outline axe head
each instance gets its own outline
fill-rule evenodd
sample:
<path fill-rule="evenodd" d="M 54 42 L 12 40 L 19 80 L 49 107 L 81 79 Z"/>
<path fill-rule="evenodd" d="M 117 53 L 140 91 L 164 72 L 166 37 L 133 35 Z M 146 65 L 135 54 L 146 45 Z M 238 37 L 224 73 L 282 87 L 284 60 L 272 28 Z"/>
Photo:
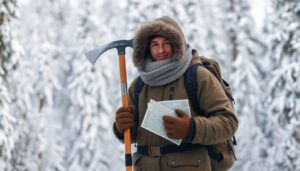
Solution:
<path fill-rule="evenodd" d="M 118 55 L 125 55 L 125 48 L 128 47 L 132 47 L 133 49 L 133 39 L 129 40 L 120 40 L 109 43 L 102 46 L 98 48 L 88 51 L 84 53 L 85 55 L 92 64 L 94 65 L 100 56 L 106 51 L 113 48 L 116 48 L 118 52 Z"/>

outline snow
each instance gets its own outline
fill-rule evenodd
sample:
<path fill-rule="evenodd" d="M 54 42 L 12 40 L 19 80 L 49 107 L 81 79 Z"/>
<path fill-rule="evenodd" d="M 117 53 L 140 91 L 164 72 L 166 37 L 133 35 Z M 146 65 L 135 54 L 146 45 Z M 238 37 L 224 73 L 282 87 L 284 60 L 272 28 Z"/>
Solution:
<path fill-rule="evenodd" d="M 63 0 L 59 1 L 29 0 L 17 0 L 18 8 L 9 0 L 9 9 L 17 14 L 17 19 L 11 15 L 0 0 L 1 11 L 5 12 L 11 20 L 2 25 L 0 30 L 6 50 L 0 50 L 0 55 L 4 56 L 4 64 L 1 68 L 0 91 L 0 156 L 0 170 L 20 170 L 75 171 L 124 170 L 124 146 L 114 136 L 112 130 L 116 110 L 121 104 L 118 58 L 115 50 L 107 51 L 93 67 L 82 53 L 118 39 L 131 39 L 139 25 L 162 15 L 168 15 L 179 21 L 184 31 L 187 42 L 202 55 L 214 58 L 220 62 L 223 77 L 231 85 L 236 102 L 235 107 L 239 122 L 239 127 L 236 136 L 238 142 L 237 151 L 238 160 L 232 170 L 246 171 L 251 170 L 300 170 L 300 66 L 300 28 L 299 16 L 300 4 L 295 1 L 271 0 L 238 0 L 234 1 L 208 0 L 139 1 L 135 0 L 119 1 L 115 0 L 105 1 Z M 132 49 L 127 48 L 126 53 L 128 84 L 139 74 L 132 63 Z"/>

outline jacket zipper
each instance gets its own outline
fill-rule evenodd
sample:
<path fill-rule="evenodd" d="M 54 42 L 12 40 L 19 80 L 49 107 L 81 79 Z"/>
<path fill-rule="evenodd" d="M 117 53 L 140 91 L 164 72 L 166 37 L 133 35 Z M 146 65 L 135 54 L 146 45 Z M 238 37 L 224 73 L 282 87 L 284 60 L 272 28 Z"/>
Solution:
<path fill-rule="evenodd" d="M 174 96 L 174 89 L 173 85 L 170 89 L 169 100 L 173 100 Z"/>

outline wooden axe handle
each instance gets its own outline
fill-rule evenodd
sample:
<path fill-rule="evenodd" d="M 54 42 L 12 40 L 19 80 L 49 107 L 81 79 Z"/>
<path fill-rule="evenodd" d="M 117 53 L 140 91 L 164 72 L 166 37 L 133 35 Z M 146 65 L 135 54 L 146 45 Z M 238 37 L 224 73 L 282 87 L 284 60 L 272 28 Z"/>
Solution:
<path fill-rule="evenodd" d="M 125 54 L 119 54 L 119 64 L 120 70 L 119 68 L 120 73 L 121 87 L 122 100 L 122 104 L 124 107 L 128 107 L 128 101 L 127 82 L 126 69 L 125 58 Z M 125 161 L 126 171 L 132 171 L 132 164 L 131 145 L 131 140 L 130 129 L 126 129 L 124 133 L 125 154 Z"/>

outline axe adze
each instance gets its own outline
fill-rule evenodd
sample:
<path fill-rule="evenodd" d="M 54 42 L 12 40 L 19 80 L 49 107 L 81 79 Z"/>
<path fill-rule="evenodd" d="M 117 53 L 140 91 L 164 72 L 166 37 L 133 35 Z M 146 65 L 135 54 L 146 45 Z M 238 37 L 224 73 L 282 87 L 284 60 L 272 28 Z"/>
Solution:
<path fill-rule="evenodd" d="M 89 51 L 88 50 L 85 54 L 89 61 L 94 65 L 98 59 L 105 51 L 115 48 L 117 49 L 119 58 L 120 77 L 121 83 L 122 104 L 124 107 L 128 107 L 128 103 L 127 82 L 126 70 L 125 59 L 125 47 L 129 47 L 133 48 L 133 39 L 129 40 L 120 40 L 112 42 L 108 44 L 106 44 L 96 49 Z M 132 169 L 132 163 L 131 148 L 131 144 L 130 129 L 126 129 L 124 133 L 125 153 L 125 161 L 126 171 L 131 171 Z"/>

